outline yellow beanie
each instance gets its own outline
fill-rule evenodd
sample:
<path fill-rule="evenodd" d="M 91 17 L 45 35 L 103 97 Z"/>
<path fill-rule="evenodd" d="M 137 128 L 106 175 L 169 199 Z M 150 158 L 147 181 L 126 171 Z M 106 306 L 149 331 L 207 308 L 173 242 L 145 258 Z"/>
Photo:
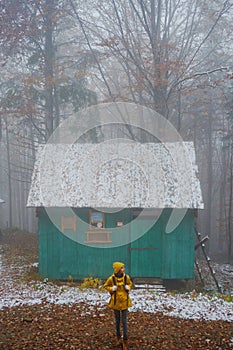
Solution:
<path fill-rule="evenodd" d="M 120 262 L 114 262 L 113 265 L 114 273 L 118 273 L 120 271 L 121 267 L 125 266 L 124 265 L 124 263 Z"/>

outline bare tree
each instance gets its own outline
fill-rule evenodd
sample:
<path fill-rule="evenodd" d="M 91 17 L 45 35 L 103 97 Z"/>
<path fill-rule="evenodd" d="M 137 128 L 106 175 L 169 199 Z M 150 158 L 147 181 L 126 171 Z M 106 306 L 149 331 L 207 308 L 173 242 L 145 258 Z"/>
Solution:
<path fill-rule="evenodd" d="M 210 10 L 204 1 L 191 1 L 185 2 L 177 0 L 170 1 L 166 0 L 157 1 L 153 0 L 129 0 L 125 1 L 113 0 L 106 2 L 96 0 L 93 5 L 95 9 L 95 19 L 82 17 L 76 8 L 75 12 L 78 22 L 88 39 L 88 45 L 94 52 L 98 52 L 98 67 L 101 74 L 96 76 L 96 82 L 102 79 L 103 84 L 107 87 L 105 99 L 115 99 L 128 100 L 141 103 L 151 107 L 170 119 L 172 112 L 169 110 L 174 109 L 174 99 L 184 87 L 186 80 L 192 79 L 208 71 L 208 57 L 212 49 L 206 52 L 206 44 L 230 8 L 230 4 L 219 5 L 216 11 L 212 13 L 212 21 L 206 26 L 207 15 Z M 75 0 L 69 0 L 73 8 L 75 8 Z M 221 67 L 216 66 L 214 70 L 225 69 Z M 94 27 L 90 21 L 94 21 Z"/>
<path fill-rule="evenodd" d="M 216 200 L 220 187 L 222 172 L 222 159 L 218 156 L 221 151 L 221 139 L 225 132 L 226 110 L 224 106 L 224 92 L 227 87 L 227 74 L 232 70 L 231 49 L 231 35 L 232 31 L 231 14 L 233 4 L 229 1 L 223 2 L 219 1 L 209 2 L 197 0 L 192 1 L 170 0 L 128 0 L 123 2 L 118 0 L 111 0 L 106 2 L 96 0 L 92 2 L 94 18 L 91 17 L 91 12 L 85 10 L 86 3 L 81 10 L 80 5 L 74 0 L 70 0 L 74 15 L 87 41 L 87 47 L 94 53 L 96 60 L 96 70 L 90 75 L 93 80 L 93 85 L 99 88 L 98 94 L 103 101 L 131 101 L 145 105 L 154 109 L 166 117 L 177 127 L 184 139 L 194 140 L 200 165 L 206 209 L 203 213 L 200 223 L 203 232 L 212 235 L 211 246 L 212 251 L 218 249 L 214 239 L 222 234 L 218 231 L 217 214 L 221 204 Z M 220 123 L 223 119 L 224 130 L 220 132 Z M 227 183 L 227 192 L 230 189 Z"/>

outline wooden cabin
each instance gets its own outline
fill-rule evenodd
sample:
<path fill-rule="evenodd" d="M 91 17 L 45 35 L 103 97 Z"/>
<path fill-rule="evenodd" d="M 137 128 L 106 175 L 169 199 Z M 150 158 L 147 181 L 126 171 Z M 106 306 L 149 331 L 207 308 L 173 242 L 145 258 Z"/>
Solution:
<path fill-rule="evenodd" d="M 70 145 L 54 144 L 47 145 L 39 151 L 34 169 L 27 207 L 37 207 L 39 243 L 39 272 L 41 276 L 56 279 L 67 279 L 70 275 L 75 279 L 81 279 L 90 275 L 100 278 L 105 278 L 112 273 L 112 261 L 123 261 L 131 277 L 156 277 L 164 279 L 191 279 L 194 275 L 194 262 L 195 218 L 197 210 L 203 208 L 201 189 L 197 174 L 193 142 L 159 143 L 121 143 L 105 142 L 97 144 L 79 143 Z"/>

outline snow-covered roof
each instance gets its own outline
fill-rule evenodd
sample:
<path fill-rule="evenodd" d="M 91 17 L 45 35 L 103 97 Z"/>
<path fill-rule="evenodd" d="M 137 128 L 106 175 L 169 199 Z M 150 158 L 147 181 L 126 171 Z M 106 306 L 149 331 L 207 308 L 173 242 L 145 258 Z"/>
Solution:
<path fill-rule="evenodd" d="M 75 207 L 120 208 L 134 207 L 149 208 L 203 208 L 202 194 L 197 174 L 198 170 L 195 161 L 195 150 L 192 142 L 145 143 L 129 142 L 115 142 L 111 141 L 99 143 L 53 144 L 47 144 L 40 150 L 35 164 L 27 206 L 32 207 Z"/>

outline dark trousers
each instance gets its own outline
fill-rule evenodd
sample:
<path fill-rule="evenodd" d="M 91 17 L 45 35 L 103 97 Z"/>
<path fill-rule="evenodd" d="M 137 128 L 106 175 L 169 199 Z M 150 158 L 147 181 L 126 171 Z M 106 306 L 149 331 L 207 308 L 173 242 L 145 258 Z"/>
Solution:
<path fill-rule="evenodd" d="M 127 319 L 128 309 L 126 309 L 121 311 L 119 310 L 114 310 L 115 319 L 116 323 L 116 333 L 119 338 L 121 336 L 120 325 L 122 319 L 123 331 L 123 339 L 126 340 L 128 339 Z"/>

